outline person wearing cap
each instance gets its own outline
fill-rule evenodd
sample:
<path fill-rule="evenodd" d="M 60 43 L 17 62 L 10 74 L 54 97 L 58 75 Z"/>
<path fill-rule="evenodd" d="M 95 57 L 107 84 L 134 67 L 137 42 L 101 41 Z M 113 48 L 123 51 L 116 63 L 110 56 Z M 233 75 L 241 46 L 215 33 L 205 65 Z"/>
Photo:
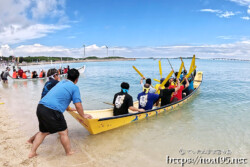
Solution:
<path fill-rule="evenodd" d="M 129 88 L 129 84 L 127 82 L 123 82 L 122 84 L 121 82 L 121 91 L 117 93 L 114 95 L 113 104 L 114 105 L 113 114 L 115 116 L 120 115 L 127 114 L 129 113 L 128 109 L 133 110 L 131 111 L 135 111 L 142 112 L 146 110 L 142 109 L 138 109 L 133 106 L 133 98 L 128 93 Z"/>
<path fill-rule="evenodd" d="M 146 79 L 146 85 L 147 84 L 151 85 L 150 86 L 149 91 L 149 93 L 155 93 L 156 91 L 156 89 L 152 86 L 151 79 L 149 78 L 145 79 L 147 78 L 144 77 L 142 78 L 141 78 L 140 82 L 142 89 L 144 87 L 143 80 Z"/>
<path fill-rule="evenodd" d="M 175 88 L 169 88 L 170 86 L 170 79 L 166 82 L 165 87 L 165 88 L 160 90 L 160 94 L 159 96 L 161 100 L 161 106 L 163 106 L 167 105 L 171 103 L 171 97 L 172 93 L 177 92 L 180 88 L 180 82 L 181 81 L 177 80 L 177 87 Z"/>
<path fill-rule="evenodd" d="M 84 114 L 79 88 L 76 84 L 79 78 L 79 71 L 75 69 L 70 69 L 68 72 L 67 79 L 60 82 L 49 91 L 40 101 L 37 108 L 37 114 L 39 125 L 39 132 L 35 135 L 35 139 L 30 143 L 32 143 L 32 147 L 28 157 L 31 158 L 37 155 L 36 151 L 47 135 L 54 134 L 52 133 L 57 133 L 60 135 L 60 139 L 61 143 L 65 149 L 66 155 L 71 155 L 74 153 L 71 149 L 70 142 L 68 135 L 68 130 L 66 121 L 63 115 L 64 110 L 73 111 L 77 111 L 81 117 L 91 120 L 92 116 L 88 114 Z M 69 105 L 72 101 L 76 108 L 77 109 L 70 108 Z"/>
<path fill-rule="evenodd" d="M 158 101 L 159 97 L 159 95 L 157 94 L 152 93 L 148 92 L 150 91 L 150 84 L 146 83 L 143 88 L 143 92 L 139 93 L 137 97 L 137 98 L 139 102 L 139 108 L 142 109 L 146 110 L 150 110 L 152 109 L 154 104 Z"/>
<path fill-rule="evenodd" d="M 160 93 L 160 89 L 159 88 L 161 84 L 164 80 L 166 78 L 161 78 L 160 80 L 160 84 L 156 84 L 155 86 L 156 92 L 155 93 L 159 95 Z M 162 89 L 166 88 L 164 87 L 160 88 Z"/>
<path fill-rule="evenodd" d="M 3 83 L 8 83 L 8 77 L 7 79 L 8 76 L 12 78 L 10 74 L 9 75 L 10 68 L 8 67 L 7 67 L 5 72 L 4 70 L 2 77 Z"/>

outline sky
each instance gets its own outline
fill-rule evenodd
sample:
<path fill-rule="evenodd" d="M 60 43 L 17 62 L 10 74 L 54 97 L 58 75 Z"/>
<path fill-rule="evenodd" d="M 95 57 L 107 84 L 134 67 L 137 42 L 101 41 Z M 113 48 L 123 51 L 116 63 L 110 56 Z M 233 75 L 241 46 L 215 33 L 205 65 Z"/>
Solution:
<path fill-rule="evenodd" d="M 110 56 L 116 56 L 141 58 L 150 57 L 160 58 L 173 57 L 189 57 L 194 54 L 200 58 L 223 58 L 250 59 L 250 0 L 138 0 L 24 0 L 0 0 L 0 56 L 56 56 L 84 57 L 95 56 L 101 57 Z"/>

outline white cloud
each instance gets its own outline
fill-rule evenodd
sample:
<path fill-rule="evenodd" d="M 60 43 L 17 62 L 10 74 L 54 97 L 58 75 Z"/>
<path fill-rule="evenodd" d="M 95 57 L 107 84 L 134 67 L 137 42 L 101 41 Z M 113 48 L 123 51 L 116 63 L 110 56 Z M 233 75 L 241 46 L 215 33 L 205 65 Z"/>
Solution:
<path fill-rule="evenodd" d="M 250 4 L 250 0 L 229 0 L 243 6 L 249 6 Z"/>
<path fill-rule="evenodd" d="M 222 13 L 222 11 L 221 10 L 207 9 L 202 9 L 199 11 L 204 12 L 218 13 Z"/>
<path fill-rule="evenodd" d="M 235 15 L 236 14 L 230 11 L 227 11 L 221 14 L 218 14 L 220 15 L 218 16 L 224 18 L 222 17 L 227 18 L 228 18 Z"/>
<path fill-rule="evenodd" d="M 219 36 L 216 38 L 228 40 L 230 39 L 234 39 L 233 38 L 232 36 Z"/>
<path fill-rule="evenodd" d="M 242 17 L 241 18 L 245 20 L 250 20 L 250 17 L 246 16 Z"/>
<path fill-rule="evenodd" d="M 31 8 L 32 16 L 37 19 L 47 17 L 45 16 L 50 16 L 55 17 L 60 16 L 58 17 L 64 16 L 64 14 L 65 0 L 37 0 L 34 6 L 34 7 Z"/>
<path fill-rule="evenodd" d="M 64 11 L 64 0 L 7 0 L 5 1 L 0 1 L 0 19 L 1 17 L 0 26 L 0 44 L 13 44 L 25 41 L 32 39 L 40 38 L 45 36 L 49 33 L 69 27 L 68 25 L 58 24 L 47 24 L 39 23 L 39 18 L 50 17 L 57 17 L 58 21 L 65 18 Z"/>
<path fill-rule="evenodd" d="M 52 25 L 40 24 L 36 24 L 25 27 L 24 27 L 20 25 L 14 25 L 14 24 L 4 28 L 2 32 L 0 32 L 0 41 L 4 41 L 4 43 L 13 44 L 22 42 L 28 40 L 44 37 L 45 36 L 49 33 L 54 32 L 52 31 L 63 29 L 68 27 L 70 26 L 64 25 L 57 25 L 59 26 Z"/>
<path fill-rule="evenodd" d="M 150 47 L 131 48 L 121 47 L 109 47 L 109 56 L 113 56 L 130 57 L 154 57 L 158 58 L 175 57 L 184 57 L 191 56 L 195 54 L 200 58 L 231 58 L 246 59 L 250 60 L 250 40 L 246 40 L 233 43 L 226 44 L 210 45 L 200 45 L 196 46 L 186 45 L 168 46 Z M 46 56 L 67 57 L 65 56 L 78 58 L 83 57 L 84 51 L 84 47 L 78 48 L 67 48 L 60 46 L 46 46 L 39 44 L 35 44 L 33 45 L 22 45 L 15 48 L 11 48 L 7 45 L 2 45 L 0 48 L 0 55 L 7 56 L 11 55 L 20 56 Z M 107 50 L 105 46 L 98 46 L 94 44 L 85 47 L 86 55 L 87 57 L 92 56 L 105 57 L 107 54 Z"/>
<path fill-rule="evenodd" d="M 250 0 L 229 0 L 236 3 L 242 6 L 247 6 L 248 7 L 247 12 L 249 15 L 250 13 Z"/>
<path fill-rule="evenodd" d="M 225 11 L 225 12 L 220 10 L 210 9 L 201 9 L 200 12 L 204 12 L 215 13 L 218 17 L 223 18 L 228 18 L 235 15 L 241 13 L 239 12 L 235 12 L 235 13 L 231 11 Z"/>

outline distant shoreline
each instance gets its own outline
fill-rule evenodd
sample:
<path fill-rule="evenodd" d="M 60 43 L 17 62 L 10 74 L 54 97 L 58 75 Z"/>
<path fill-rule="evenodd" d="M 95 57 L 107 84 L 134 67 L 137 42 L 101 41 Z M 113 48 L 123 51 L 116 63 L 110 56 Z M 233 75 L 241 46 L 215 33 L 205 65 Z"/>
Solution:
<path fill-rule="evenodd" d="M 137 59 L 135 58 L 115 58 L 113 59 L 93 59 L 77 60 L 61 61 L 57 61 L 51 62 L 54 64 L 61 64 L 74 63 L 89 62 L 101 62 L 116 61 L 134 61 Z M 33 62 L 29 63 L 25 62 L 26 63 L 19 63 L 18 66 L 26 66 L 27 64 L 30 65 L 39 65 L 50 64 L 52 63 L 50 62 Z"/>

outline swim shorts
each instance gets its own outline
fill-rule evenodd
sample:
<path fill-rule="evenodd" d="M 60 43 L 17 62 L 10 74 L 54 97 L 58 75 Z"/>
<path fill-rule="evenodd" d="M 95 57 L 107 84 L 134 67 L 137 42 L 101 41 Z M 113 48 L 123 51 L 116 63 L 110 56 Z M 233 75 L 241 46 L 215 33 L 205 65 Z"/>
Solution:
<path fill-rule="evenodd" d="M 65 119 L 62 113 L 58 111 L 48 108 L 41 104 L 38 104 L 37 111 L 37 115 L 39 123 L 39 128 L 40 132 L 53 134 L 54 133 L 66 130 L 67 128 L 66 120 Z"/>

